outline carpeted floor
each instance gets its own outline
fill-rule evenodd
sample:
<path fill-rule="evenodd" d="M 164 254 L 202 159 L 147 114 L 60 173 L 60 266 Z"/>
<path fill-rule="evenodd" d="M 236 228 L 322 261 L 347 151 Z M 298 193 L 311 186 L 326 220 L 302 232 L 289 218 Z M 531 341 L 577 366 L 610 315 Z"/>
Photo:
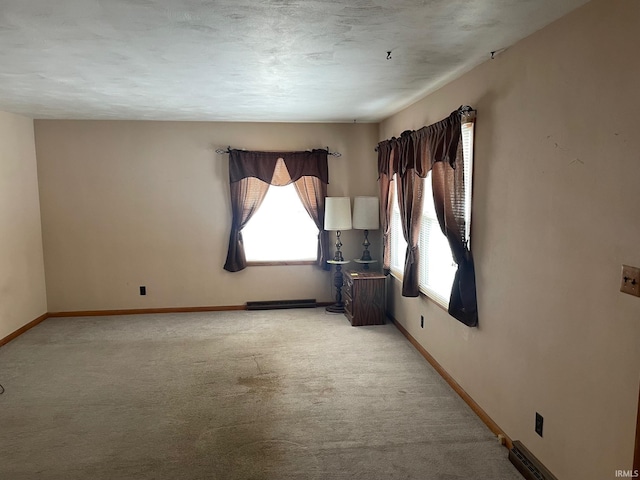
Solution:
<path fill-rule="evenodd" d="M 232 480 L 319 479 L 522 480 L 493 435 L 392 325 L 352 328 L 343 316 L 326 314 L 322 308 L 259 312 L 230 312 L 74 318 L 51 318 L 0 349 L 0 383 L 7 389 L 0 397 L 0 478 L 7 480 L 100 480 L 135 479 L 146 480 L 211 479 Z"/>

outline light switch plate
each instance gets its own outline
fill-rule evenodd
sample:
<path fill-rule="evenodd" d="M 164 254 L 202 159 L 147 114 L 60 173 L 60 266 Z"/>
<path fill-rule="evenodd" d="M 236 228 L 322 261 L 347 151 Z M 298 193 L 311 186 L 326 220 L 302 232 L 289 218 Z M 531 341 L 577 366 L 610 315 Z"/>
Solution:
<path fill-rule="evenodd" d="M 622 274 L 620 291 L 628 294 L 640 297 L 640 268 L 630 266 L 626 265 L 622 265 Z"/>

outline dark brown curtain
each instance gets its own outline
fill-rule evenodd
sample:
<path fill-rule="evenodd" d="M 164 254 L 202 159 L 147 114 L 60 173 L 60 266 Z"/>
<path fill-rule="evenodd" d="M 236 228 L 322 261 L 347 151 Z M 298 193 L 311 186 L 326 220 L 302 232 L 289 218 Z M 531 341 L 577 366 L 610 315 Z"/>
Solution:
<path fill-rule="evenodd" d="M 269 152 L 230 150 L 229 166 L 230 182 L 234 182 L 247 177 L 255 177 L 271 185 L 276 164 L 280 159 L 284 163 L 292 181 L 296 181 L 303 176 L 314 176 L 328 184 L 328 175 L 327 150 L 321 150 L 290 152 Z"/>
<path fill-rule="evenodd" d="M 478 322 L 475 270 L 472 253 L 466 240 L 465 189 L 463 165 L 463 151 L 461 137 L 461 115 L 456 111 L 442 121 L 427 127 L 421 146 L 425 154 L 425 160 L 432 165 L 432 182 L 434 202 L 438 221 L 442 231 L 447 238 L 454 260 L 458 266 L 454 279 L 449 304 L 449 313 L 467 326 L 477 326 Z"/>
<path fill-rule="evenodd" d="M 423 178 L 418 175 L 415 166 L 416 161 L 414 143 L 412 132 L 405 132 L 398 141 L 397 148 L 399 155 L 398 169 L 399 179 L 397 186 L 397 197 L 403 234 L 407 244 L 402 289 L 402 295 L 408 297 L 417 297 L 419 293 L 419 262 L 420 254 L 418 246 L 423 206 Z"/>
<path fill-rule="evenodd" d="M 318 150 L 298 152 L 255 152 L 230 149 L 229 158 L 230 192 L 232 211 L 232 221 L 227 258 L 224 266 L 225 270 L 232 272 L 243 270 L 247 265 L 241 231 L 261 204 L 270 185 L 284 186 L 293 182 L 303 204 L 319 228 L 318 264 L 325 268 L 325 255 L 329 248 L 328 235 L 322 228 L 322 220 L 324 216 L 324 202 L 328 180 L 327 150 Z"/>
<path fill-rule="evenodd" d="M 446 119 L 413 132 L 404 132 L 400 138 L 379 143 L 379 169 L 381 195 L 384 189 L 385 174 L 390 171 L 389 162 L 380 162 L 380 148 L 387 142 L 393 146 L 393 153 L 390 157 L 396 156 L 398 182 L 397 191 L 403 226 L 403 233 L 409 245 L 403 283 L 403 296 L 418 296 L 418 275 L 412 268 L 418 265 L 419 251 L 413 246 L 414 230 L 419 236 L 422 201 L 422 189 L 416 178 L 422 179 L 432 170 L 433 193 L 435 206 L 439 224 L 449 243 L 454 260 L 458 266 L 452 288 L 449 305 L 449 313 L 467 326 L 477 326 L 478 322 L 475 275 L 473 257 L 466 240 L 465 207 L 465 192 L 461 135 L 461 110 L 456 110 Z"/>
<path fill-rule="evenodd" d="M 380 224 L 383 236 L 383 270 L 387 275 L 390 271 L 390 245 L 389 247 L 392 206 L 391 201 L 392 197 L 393 177 L 395 173 L 393 145 L 391 141 L 385 140 L 378 145 L 378 171 L 379 175 L 378 180 L 379 186 L 380 208 Z"/>

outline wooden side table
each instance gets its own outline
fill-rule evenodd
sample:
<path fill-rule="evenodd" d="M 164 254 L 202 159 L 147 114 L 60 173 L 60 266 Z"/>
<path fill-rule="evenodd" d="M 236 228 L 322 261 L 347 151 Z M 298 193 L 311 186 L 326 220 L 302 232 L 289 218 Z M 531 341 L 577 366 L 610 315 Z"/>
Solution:
<path fill-rule="evenodd" d="M 379 272 L 347 270 L 343 272 L 344 278 L 344 302 L 345 314 L 349 320 L 352 326 L 375 325 L 380 325 L 385 323 L 386 310 L 386 288 L 386 279 L 385 275 Z"/>

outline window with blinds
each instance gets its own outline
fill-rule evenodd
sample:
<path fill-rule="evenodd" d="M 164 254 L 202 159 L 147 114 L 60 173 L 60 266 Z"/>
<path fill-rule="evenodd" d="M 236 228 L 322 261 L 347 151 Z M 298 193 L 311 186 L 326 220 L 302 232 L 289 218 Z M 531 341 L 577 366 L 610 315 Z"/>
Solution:
<path fill-rule="evenodd" d="M 448 242 L 440 227 L 436 215 L 432 191 L 431 171 L 425 178 L 423 200 L 423 210 L 419 240 L 420 261 L 419 266 L 419 288 L 426 295 L 444 307 L 448 307 L 453 281 L 457 267 L 453 259 Z M 397 182 L 393 181 L 394 186 L 392 194 L 392 210 L 390 230 L 390 243 L 391 271 L 397 278 L 402 278 L 407 247 L 407 243 L 403 236 L 397 199 L 396 186 Z M 466 214 L 465 231 L 466 240 L 470 243 L 471 207 L 474 129 L 474 122 L 462 124 L 462 137 L 464 161 L 465 209 Z"/>
<path fill-rule="evenodd" d="M 401 278 L 403 273 L 407 246 L 407 242 L 404 237 L 402 230 L 395 186 L 397 182 L 393 182 L 393 194 L 392 203 L 393 205 L 390 228 L 390 267 L 392 273 Z"/>

